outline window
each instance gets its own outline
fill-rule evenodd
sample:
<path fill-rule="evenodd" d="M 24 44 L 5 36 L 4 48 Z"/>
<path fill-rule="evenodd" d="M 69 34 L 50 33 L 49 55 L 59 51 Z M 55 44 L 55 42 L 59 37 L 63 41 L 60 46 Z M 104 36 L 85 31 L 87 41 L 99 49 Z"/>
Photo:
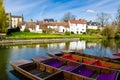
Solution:
<path fill-rule="evenodd" d="M 14 25 L 14 29 L 16 26 L 17 25 Z"/>
<path fill-rule="evenodd" d="M 64 33 L 64 28 L 63 31 Z"/>
<path fill-rule="evenodd" d="M 77 30 L 77 35 L 79 33 Z"/>

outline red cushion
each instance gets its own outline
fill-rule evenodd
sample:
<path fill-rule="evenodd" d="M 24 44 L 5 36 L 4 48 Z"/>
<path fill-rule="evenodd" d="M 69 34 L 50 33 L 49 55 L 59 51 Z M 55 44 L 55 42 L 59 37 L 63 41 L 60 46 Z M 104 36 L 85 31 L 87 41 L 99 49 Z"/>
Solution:
<path fill-rule="evenodd" d="M 110 68 L 110 66 L 106 66 L 102 65 L 100 61 L 98 60 L 96 60 L 92 63 L 90 64 L 103 67 L 108 68 Z"/>
<path fill-rule="evenodd" d="M 86 64 L 90 64 L 90 62 L 86 62 L 88 61 L 84 62 Z"/>
<path fill-rule="evenodd" d="M 120 53 L 117 53 L 112 55 L 116 56 L 119 56 L 120 58 Z"/>

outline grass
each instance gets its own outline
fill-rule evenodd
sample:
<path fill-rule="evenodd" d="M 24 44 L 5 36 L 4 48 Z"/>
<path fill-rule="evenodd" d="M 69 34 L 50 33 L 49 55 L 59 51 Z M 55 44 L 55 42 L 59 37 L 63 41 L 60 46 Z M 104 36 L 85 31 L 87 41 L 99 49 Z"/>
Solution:
<path fill-rule="evenodd" d="M 59 38 L 74 38 L 87 39 L 96 39 L 103 38 L 103 37 L 99 35 L 95 35 L 81 34 L 73 34 L 69 35 L 61 34 L 50 34 L 38 33 L 24 32 L 16 32 L 14 33 L 13 33 L 9 36 L 6 37 L 6 39 L 46 39 Z"/>

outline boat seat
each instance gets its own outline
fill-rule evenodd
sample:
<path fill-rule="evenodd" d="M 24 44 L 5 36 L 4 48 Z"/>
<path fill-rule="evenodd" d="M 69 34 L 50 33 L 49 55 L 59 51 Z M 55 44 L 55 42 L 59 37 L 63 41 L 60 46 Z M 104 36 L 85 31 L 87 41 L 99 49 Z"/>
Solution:
<path fill-rule="evenodd" d="M 70 55 L 62 56 L 60 57 L 68 59 L 72 61 L 77 62 L 79 60 L 74 59 L 70 53 Z"/>
<path fill-rule="evenodd" d="M 96 60 L 92 62 L 91 65 L 94 65 L 106 68 L 110 68 L 110 66 L 106 66 L 102 65 L 102 63 L 98 60 Z"/>
<path fill-rule="evenodd" d="M 60 67 L 64 65 L 65 64 L 61 62 L 56 59 L 52 59 L 54 60 L 51 60 L 45 63 L 45 64 L 49 65 L 53 67 L 57 67 L 56 68 Z"/>
<path fill-rule="evenodd" d="M 37 68 L 37 67 L 36 63 L 29 63 L 27 64 L 26 64 L 18 66 L 19 67 L 27 71 L 30 71 Z"/>
<path fill-rule="evenodd" d="M 84 61 L 86 62 L 82 62 L 85 64 L 90 64 L 90 62 Z"/>
<path fill-rule="evenodd" d="M 116 56 L 120 57 L 120 53 L 117 53 L 112 55 Z"/>
<path fill-rule="evenodd" d="M 62 69 L 68 71 L 74 68 L 76 67 L 74 66 L 66 66 L 66 67 Z"/>
<path fill-rule="evenodd" d="M 30 73 L 35 75 L 40 73 L 43 72 L 37 69 L 34 69 L 29 71 Z"/>
<path fill-rule="evenodd" d="M 81 66 L 74 70 L 72 72 L 77 74 L 89 77 L 93 75 L 95 71 L 94 70 L 86 69 L 84 65 L 81 65 Z"/>
<path fill-rule="evenodd" d="M 42 73 L 35 75 L 41 78 L 44 78 L 50 75 L 51 75 L 51 73 L 45 72 L 40 72 Z"/>
<path fill-rule="evenodd" d="M 97 80 L 115 80 L 118 72 L 116 70 L 116 72 L 109 74 L 103 74 L 105 73 L 100 74 L 97 78 Z"/>

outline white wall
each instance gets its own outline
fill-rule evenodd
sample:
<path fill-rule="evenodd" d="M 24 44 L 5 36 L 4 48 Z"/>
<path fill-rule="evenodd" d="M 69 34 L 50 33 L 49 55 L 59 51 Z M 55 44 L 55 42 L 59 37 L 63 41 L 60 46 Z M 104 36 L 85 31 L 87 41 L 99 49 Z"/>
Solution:
<path fill-rule="evenodd" d="M 96 29 L 94 30 L 98 29 L 98 26 L 96 26 L 88 25 L 88 29 Z"/>
<path fill-rule="evenodd" d="M 86 46 L 86 42 L 84 41 L 79 41 L 77 42 L 70 42 L 70 44 L 69 49 L 72 50 L 85 50 Z M 73 47 L 73 45 L 74 45 L 74 46 Z"/>
<path fill-rule="evenodd" d="M 24 30 L 26 27 L 26 25 L 22 25 L 20 31 L 24 31 Z"/>
<path fill-rule="evenodd" d="M 74 32 L 76 34 L 80 34 L 86 32 L 86 24 L 77 24 L 69 23 L 70 28 L 70 32 Z"/>
<path fill-rule="evenodd" d="M 63 26 L 59 26 L 59 32 L 66 32 L 67 30 L 68 29 Z"/>

